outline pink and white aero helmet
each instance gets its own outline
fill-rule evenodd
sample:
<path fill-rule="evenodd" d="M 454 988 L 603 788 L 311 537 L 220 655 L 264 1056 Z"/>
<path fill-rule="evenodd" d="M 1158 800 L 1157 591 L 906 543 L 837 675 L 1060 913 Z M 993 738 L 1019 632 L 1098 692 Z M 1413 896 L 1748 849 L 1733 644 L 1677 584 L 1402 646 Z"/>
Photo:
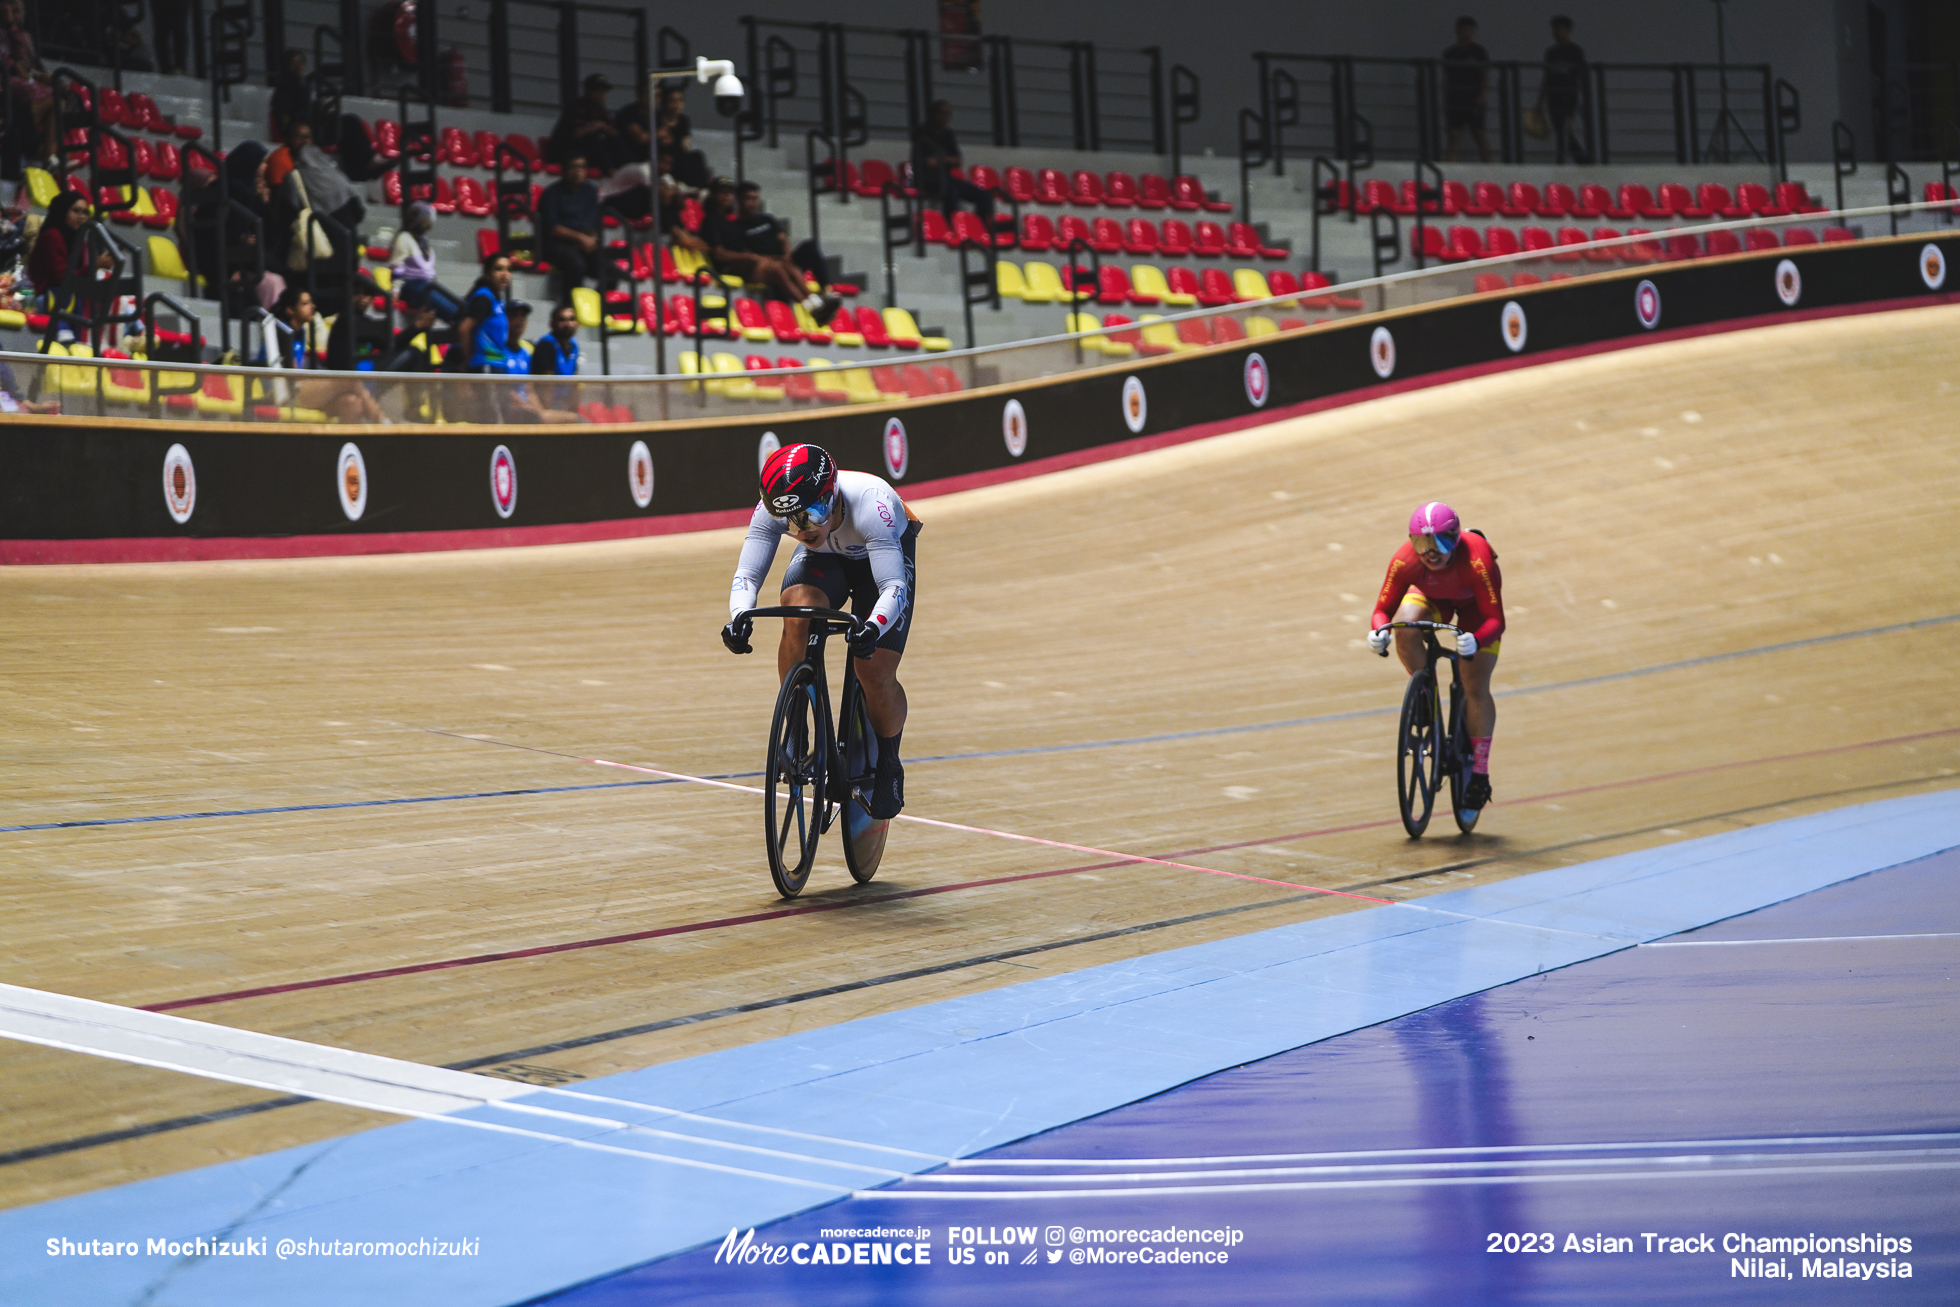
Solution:
<path fill-rule="evenodd" d="M 1447 556 L 1455 547 L 1461 535 L 1460 523 L 1456 513 L 1446 503 L 1430 502 L 1421 506 L 1412 514 L 1409 524 L 1409 534 L 1418 552 L 1427 552 L 1424 537 L 1428 537 L 1435 550 Z"/>

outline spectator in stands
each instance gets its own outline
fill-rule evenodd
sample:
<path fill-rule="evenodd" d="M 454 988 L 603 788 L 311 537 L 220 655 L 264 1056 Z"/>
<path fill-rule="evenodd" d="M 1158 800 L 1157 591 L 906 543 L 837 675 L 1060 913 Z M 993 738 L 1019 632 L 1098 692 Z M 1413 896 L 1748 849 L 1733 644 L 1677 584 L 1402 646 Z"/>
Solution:
<path fill-rule="evenodd" d="M 62 282 L 76 263 L 86 257 L 83 231 L 91 215 L 89 199 L 79 191 L 65 191 L 52 200 L 28 260 L 27 277 L 37 292 L 47 297 L 45 303 L 54 303 Z M 106 250 L 95 255 L 94 266 L 99 270 L 113 266 L 113 259 Z"/>
<path fill-rule="evenodd" d="M 507 372 L 509 329 L 504 304 L 511 282 L 510 260 L 506 254 L 496 253 L 485 258 L 481 274 L 465 301 L 456 331 L 457 341 L 445 358 L 445 370 L 500 374 Z"/>
<path fill-rule="evenodd" d="M 1457 162 L 1463 132 L 1468 131 L 1477 146 L 1480 162 L 1490 162 L 1490 151 L 1485 130 L 1485 117 L 1490 58 L 1486 49 L 1476 42 L 1477 24 L 1473 17 L 1463 16 L 1456 21 L 1456 42 L 1444 50 L 1441 55 L 1447 137 L 1446 162 Z"/>
<path fill-rule="evenodd" d="M 1539 96 L 1539 106 L 1548 119 L 1559 162 L 1591 163 L 1592 158 L 1583 138 L 1579 109 L 1587 74 L 1587 61 L 1583 49 L 1572 41 L 1574 25 L 1570 17 L 1561 15 L 1551 18 L 1553 43 L 1544 54 L 1544 69 Z"/>
<path fill-rule="evenodd" d="M 430 307 L 432 314 L 453 325 L 460 314 L 461 306 L 454 295 L 435 281 L 435 263 L 428 235 L 435 217 L 432 205 L 425 201 L 414 201 L 408 208 L 406 226 L 395 238 L 389 257 L 392 278 L 396 293 L 413 310 Z"/>
<path fill-rule="evenodd" d="M 337 421 L 348 422 L 386 423 L 388 419 L 364 384 L 354 379 L 320 378 L 300 382 L 294 387 L 292 403 L 297 407 L 321 410 Z M 319 363 L 310 343 L 316 331 L 317 309 L 308 290 L 291 286 L 281 293 L 272 312 L 292 334 L 268 328 L 268 346 L 278 339 L 279 366 L 301 370 L 318 369 Z"/>
<path fill-rule="evenodd" d="M 963 202 L 971 204 L 983 223 L 992 229 L 994 200 L 990 192 L 952 173 L 962 165 L 962 157 L 951 126 L 953 111 L 950 101 L 938 100 L 931 107 L 929 121 L 914 128 L 912 143 L 912 163 L 914 184 L 921 198 L 938 200 L 943 213 L 950 219 Z"/>
<path fill-rule="evenodd" d="M 547 143 L 546 158 L 567 167 L 574 157 L 583 158 L 592 170 L 607 174 L 625 160 L 625 141 L 605 104 L 606 95 L 612 89 L 610 81 L 602 74 L 595 73 L 584 78 L 582 98 L 568 108 L 555 126 Z"/>
<path fill-rule="evenodd" d="M 821 287 L 825 285 L 829 268 L 815 240 L 805 241 L 791 249 L 787 224 L 764 210 L 759 183 L 747 180 L 738 187 L 737 218 L 741 225 L 747 250 L 772 261 L 790 263 L 800 289 L 813 280 Z M 833 299 L 827 299 L 811 310 L 822 320 L 827 320 L 840 305 Z M 829 296 L 826 288 L 821 294 Z"/>
<path fill-rule="evenodd" d="M 356 189 L 339 170 L 333 158 L 314 144 L 311 123 L 301 120 L 291 126 L 286 145 L 267 158 L 267 179 L 270 186 L 277 188 L 282 216 L 295 220 L 306 208 L 333 218 L 352 237 L 365 215 L 365 207 Z M 329 230 L 329 235 L 338 247 L 341 239 Z"/>
<path fill-rule="evenodd" d="M 290 48 L 285 51 L 271 106 L 272 129 L 277 139 L 290 140 L 293 128 L 300 123 L 311 124 L 314 108 L 312 91 L 308 83 L 306 57 L 302 51 Z"/>
<path fill-rule="evenodd" d="M 566 424 L 580 422 L 579 414 L 574 411 L 549 408 L 543 403 L 542 387 L 526 384 L 508 388 L 503 395 L 503 407 L 507 419 L 524 422 Z M 509 324 L 507 368 L 512 375 L 534 376 L 533 360 L 536 355 L 536 346 L 524 339 L 532 307 L 524 301 L 512 301 L 506 308 Z M 555 392 L 569 387 L 552 387 Z"/>
<path fill-rule="evenodd" d="M 24 0 L 0 0 L 0 60 L 9 79 L 9 104 L 7 108 L 8 159 L 14 158 L 17 151 L 45 161 L 51 169 L 59 165 L 51 76 L 39 57 L 35 41 L 26 26 Z"/>
<path fill-rule="evenodd" d="M 408 323 L 396 332 L 390 350 L 377 362 L 376 370 L 380 372 L 428 372 L 434 370 L 436 352 L 431 337 L 435 329 L 436 311 L 432 303 L 426 301 L 418 307 L 408 308 Z"/>
<path fill-rule="evenodd" d="M 619 271 L 604 248 L 600 197 L 597 185 L 589 180 L 585 156 L 575 153 L 567 157 L 561 177 L 542 191 L 535 220 L 543 260 L 552 267 L 560 298 L 569 298 L 570 288 L 583 285 L 587 278 L 598 280 L 602 289 L 610 289 L 617 279 Z"/>
<path fill-rule="evenodd" d="M 691 119 L 685 110 L 686 87 L 684 82 L 669 82 L 662 87 L 659 113 L 655 134 L 660 146 L 660 172 L 697 194 L 712 186 L 713 176 L 704 154 L 693 146 Z"/>
<path fill-rule="evenodd" d="M 159 71 L 166 75 L 182 75 L 189 66 L 188 53 L 188 11 L 187 0 L 151 0 L 154 19 L 154 45 Z"/>
<path fill-rule="evenodd" d="M 759 187 L 754 202 L 755 213 L 744 215 L 736 201 L 736 186 L 730 178 L 716 178 L 699 233 L 718 272 L 741 277 L 745 283 L 761 286 L 778 297 L 792 303 L 799 303 L 823 321 L 836 312 L 837 302 L 808 287 L 801 270 L 786 256 L 775 219 L 760 210 Z M 769 253 L 758 252 L 753 246 L 762 245 Z"/>
<path fill-rule="evenodd" d="M 529 372 L 537 376 L 577 376 L 580 367 L 581 353 L 577 334 L 579 329 L 576 311 L 569 303 L 561 303 L 553 309 L 549 333 L 535 342 L 529 357 Z M 553 388 L 567 397 L 572 392 L 570 387 Z M 555 405 L 567 403 L 566 398 L 555 395 L 552 401 Z"/>
<path fill-rule="evenodd" d="M 60 404 L 58 400 L 37 401 L 27 398 L 12 369 L 6 362 L 0 360 L 0 413 L 23 412 L 37 414 L 60 414 Z"/>
<path fill-rule="evenodd" d="M 199 216 L 192 218 L 187 208 L 180 208 L 180 224 L 192 232 L 201 275 L 209 282 L 214 269 L 224 266 L 224 279 L 236 289 L 253 293 L 258 303 L 269 309 L 285 286 L 283 275 L 273 269 L 285 267 L 290 239 L 290 222 L 282 226 L 275 221 L 267 172 L 268 151 L 262 143 L 248 140 L 233 148 L 224 159 L 227 197 L 237 207 L 226 210 L 224 256 L 221 262 L 213 237 L 219 210 L 219 191 L 215 185 L 206 185 L 198 191 Z M 260 278 L 256 270 L 262 241 L 266 272 Z"/>
<path fill-rule="evenodd" d="M 638 94 L 613 114 L 613 121 L 622 138 L 623 156 L 626 162 L 652 164 L 653 116 L 650 110 L 650 79 L 638 79 Z"/>

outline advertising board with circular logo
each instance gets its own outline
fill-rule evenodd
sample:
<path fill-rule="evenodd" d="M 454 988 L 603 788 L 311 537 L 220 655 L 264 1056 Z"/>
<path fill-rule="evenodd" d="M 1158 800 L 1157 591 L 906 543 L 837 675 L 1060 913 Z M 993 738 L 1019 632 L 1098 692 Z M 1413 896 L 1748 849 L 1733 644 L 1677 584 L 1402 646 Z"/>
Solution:
<path fill-rule="evenodd" d="M 1946 267 L 1943 253 L 1937 245 L 1928 243 L 1921 250 L 1918 261 L 1920 274 L 1924 283 L 1929 289 L 1938 290 L 1943 286 L 1946 274 Z"/>
<path fill-rule="evenodd" d="M 1002 419 L 1003 437 L 1005 446 L 1011 457 L 1018 459 L 1025 453 L 1028 441 L 1027 420 L 1023 406 L 1018 399 L 1009 399 L 1004 406 Z"/>
<path fill-rule="evenodd" d="M 909 442 L 903 422 L 898 417 L 891 417 L 885 425 L 882 443 L 885 468 L 893 481 L 904 479 L 909 462 Z"/>
<path fill-rule="evenodd" d="M 1137 376 L 1129 376 L 1124 381 L 1121 396 L 1123 418 L 1129 430 L 1139 434 L 1147 423 L 1147 398 L 1143 384 Z"/>
<path fill-rule="evenodd" d="M 1643 328 L 1651 330 L 1658 326 L 1661 316 L 1661 298 L 1657 286 L 1650 280 L 1643 280 L 1638 283 L 1635 292 L 1635 308 L 1637 318 Z"/>
<path fill-rule="evenodd" d="M 1774 270 L 1774 285 L 1779 300 L 1787 307 L 1795 307 L 1801 298 L 1802 286 L 1801 273 L 1793 261 L 1787 258 L 1779 261 Z"/>
<path fill-rule="evenodd" d="M 358 521 L 364 513 L 368 496 L 368 479 L 363 456 L 357 445 L 351 442 L 343 445 L 338 455 L 336 481 L 340 504 L 348 521 Z"/>
<path fill-rule="evenodd" d="M 189 520 L 195 507 L 196 497 L 196 482 L 194 469 L 190 455 L 182 444 L 173 444 L 165 454 L 162 471 L 164 495 L 168 512 L 176 523 L 183 524 Z"/>
<path fill-rule="evenodd" d="M 1267 364 L 1260 354 L 1252 353 L 1247 356 L 1244 366 L 1244 386 L 1247 399 L 1256 408 L 1263 407 L 1270 396 L 1270 376 Z"/>
<path fill-rule="evenodd" d="M 1517 301 L 1509 301 L 1503 307 L 1500 320 L 1501 337 L 1509 352 L 1517 353 L 1523 350 L 1527 341 L 1528 327 L 1525 312 Z"/>
<path fill-rule="evenodd" d="M 517 472 L 514 457 L 506 446 L 500 445 L 493 451 L 490 462 L 490 486 L 494 508 L 501 519 L 509 519 L 514 513 L 518 492 Z"/>
<path fill-rule="evenodd" d="M 769 457 L 781 447 L 779 439 L 773 431 L 763 433 L 759 443 L 757 459 L 758 474 L 766 463 Z"/>
<path fill-rule="evenodd" d="M 629 451 L 628 470 L 629 490 L 636 506 L 642 509 L 648 508 L 653 496 L 655 480 L 654 468 L 649 449 L 643 440 L 636 440 Z"/>
<path fill-rule="evenodd" d="M 1380 378 L 1387 379 L 1393 374 L 1396 362 L 1396 348 L 1393 336 L 1386 326 L 1378 326 L 1372 334 L 1370 341 L 1370 359 L 1373 369 Z"/>

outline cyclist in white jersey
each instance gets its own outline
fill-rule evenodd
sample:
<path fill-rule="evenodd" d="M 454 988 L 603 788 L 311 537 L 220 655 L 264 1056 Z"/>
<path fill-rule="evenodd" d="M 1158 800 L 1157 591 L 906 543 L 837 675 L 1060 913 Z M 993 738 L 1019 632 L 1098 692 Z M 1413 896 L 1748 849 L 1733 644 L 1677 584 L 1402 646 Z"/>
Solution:
<path fill-rule="evenodd" d="M 903 807 L 903 770 L 898 750 L 907 715 L 907 697 L 896 675 L 910 629 L 916 584 L 915 541 L 922 526 L 887 482 L 870 474 L 839 470 L 830 453 L 815 445 L 799 444 L 779 449 L 766 461 L 760 476 L 761 498 L 749 526 L 729 595 L 731 619 L 721 635 L 733 653 L 751 652 L 749 624 L 735 619 L 756 604 L 760 589 L 785 533 L 800 544 L 783 576 L 782 605 L 843 609 L 847 599 L 861 624 L 848 641 L 873 729 L 878 738 L 878 766 L 866 810 L 882 821 L 896 816 Z M 808 621 L 785 619 L 778 655 L 779 678 L 803 658 L 808 638 Z"/>

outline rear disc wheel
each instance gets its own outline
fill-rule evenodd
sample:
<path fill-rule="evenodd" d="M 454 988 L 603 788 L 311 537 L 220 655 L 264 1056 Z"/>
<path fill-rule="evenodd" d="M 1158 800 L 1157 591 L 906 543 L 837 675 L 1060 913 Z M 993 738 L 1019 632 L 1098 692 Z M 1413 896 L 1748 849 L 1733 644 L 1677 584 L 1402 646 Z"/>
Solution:
<path fill-rule="evenodd" d="M 877 738 L 866 711 L 861 688 L 853 678 L 845 694 L 841 726 L 841 743 L 846 781 L 843 809 L 845 855 L 848 869 L 858 883 L 868 883 L 876 874 L 888 835 L 890 822 L 872 817 L 858 796 L 872 792 L 878 755 Z"/>

